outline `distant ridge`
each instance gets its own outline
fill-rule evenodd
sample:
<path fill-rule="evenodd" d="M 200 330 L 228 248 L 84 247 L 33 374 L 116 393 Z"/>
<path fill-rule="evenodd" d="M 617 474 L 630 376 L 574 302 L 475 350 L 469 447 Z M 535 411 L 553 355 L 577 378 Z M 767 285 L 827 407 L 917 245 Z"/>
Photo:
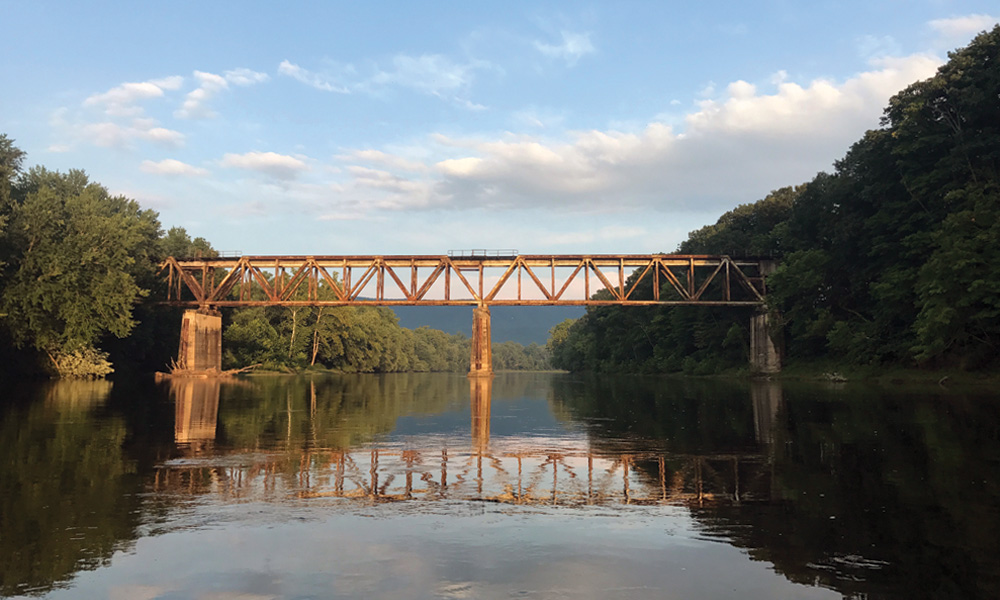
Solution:
<path fill-rule="evenodd" d="M 494 306 L 490 308 L 492 317 L 492 341 L 496 343 L 512 341 L 527 345 L 533 342 L 543 346 L 547 342 L 550 329 L 565 319 L 578 318 L 585 313 L 584 307 L 570 306 Z M 392 306 L 392 310 L 396 313 L 401 326 L 412 329 L 425 326 L 451 333 L 461 333 L 471 337 L 472 319 L 472 307 L 458 306 Z"/>

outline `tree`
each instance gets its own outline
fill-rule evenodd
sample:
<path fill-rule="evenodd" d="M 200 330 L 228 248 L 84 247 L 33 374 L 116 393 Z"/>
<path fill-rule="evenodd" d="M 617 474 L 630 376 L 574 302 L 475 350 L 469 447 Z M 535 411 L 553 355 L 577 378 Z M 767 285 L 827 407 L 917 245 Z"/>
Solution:
<path fill-rule="evenodd" d="M 160 228 L 156 212 L 141 209 L 136 202 L 122 196 L 111 196 L 104 187 L 90 181 L 81 170 L 63 174 L 36 167 L 21 178 L 14 191 L 15 202 L 9 226 L 9 237 L 17 250 L 11 259 L 10 274 L 0 300 L 8 328 L 17 347 L 32 347 L 46 354 L 57 371 L 62 371 L 61 361 L 71 355 L 92 350 L 104 333 L 123 338 L 130 333 L 135 324 L 132 314 L 135 303 L 149 292 L 138 284 L 140 279 L 151 279 Z"/>
<path fill-rule="evenodd" d="M 159 251 L 162 259 L 171 256 L 178 258 L 193 257 L 217 257 L 218 253 L 207 240 L 201 237 L 192 238 L 183 227 L 172 227 L 159 239 Z"/>
<path fill-rule="evenodd" d="M 21 166 L 25 157 L 25 153 L 13 145 L 13 141 L 5 134 L 0 134 L 0 284 L 2 286 L 5 261 L 9 259 L 11 249 L 7 241 L 7 226 L 13 206 L 12 185 L 21 172 Z"/>

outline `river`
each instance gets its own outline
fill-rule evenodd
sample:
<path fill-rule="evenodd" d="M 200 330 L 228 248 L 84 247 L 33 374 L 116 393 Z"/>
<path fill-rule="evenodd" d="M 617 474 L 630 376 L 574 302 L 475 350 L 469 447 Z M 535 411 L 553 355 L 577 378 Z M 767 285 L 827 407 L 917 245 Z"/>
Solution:
<path fill-rule="evenodd" d="M 580 376 L 565 374 L 503 373 L 477 381 L 455 374 L 260 376 L 222 381 L 78 381 L 9 387 L 0 406 L 0 597 L 139 599 L 408 598 L 894 598 L 1000 598 L 1000 395 L 943 388 Z"/>

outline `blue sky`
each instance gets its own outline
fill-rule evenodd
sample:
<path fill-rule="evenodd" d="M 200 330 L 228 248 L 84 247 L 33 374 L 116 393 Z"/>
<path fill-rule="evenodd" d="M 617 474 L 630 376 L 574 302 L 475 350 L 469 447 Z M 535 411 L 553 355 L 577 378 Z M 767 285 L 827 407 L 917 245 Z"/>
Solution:
<path fill-rule="evenodd" d="M 0 85 L 0 129 L 28 153 L 28 162 L 60 170 L 83 168 L 93 179 L 158 211 L 165 227 L 180 225 L 221 249 L 253 254 L 438 254 L 454 248 L 511 248 L 526 253 L 597 253 L 673 251 L 691 230 L 713 222 L 725 211 L 828 169 L 866 129 L 875 127 L 888 98 L 911 82 L 931 76 L 948 53 L 999 21 L 995 2 L 904 1 L 830 2 L 374 2 L 364 3 L 186 2 L 152 3 L 0 1 L 3 28 Z"/>

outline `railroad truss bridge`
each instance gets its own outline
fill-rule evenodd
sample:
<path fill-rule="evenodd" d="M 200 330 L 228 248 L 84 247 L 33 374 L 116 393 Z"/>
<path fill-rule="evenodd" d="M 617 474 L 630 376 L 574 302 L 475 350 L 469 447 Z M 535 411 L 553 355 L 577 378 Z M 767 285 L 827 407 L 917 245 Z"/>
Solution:
<path fill-rule="evenodd" d="M 250 256 L 199 258 L 167 258 L 160 267 L 168 288 L 166 304 L 188 308 L 183 317 L 178 367 L 195 371 L 221 368 L 221 307 L 252 306 L 474 306 L 470 376 L 492 375 L 489 306 L 749 306 L 757 308 L 751 319 L 751 368 L 768 374 L 780 370 L 780 348 L 771 340 L 764 302 L 766 292 L 765 277 L 774 270 L 774 260 L 758 258 L 734 258 L 723 255 L 636 254 L 606 255 L 523 255 L 513 251 L 470 251 L 436 255 L 351 256 Z"/>

